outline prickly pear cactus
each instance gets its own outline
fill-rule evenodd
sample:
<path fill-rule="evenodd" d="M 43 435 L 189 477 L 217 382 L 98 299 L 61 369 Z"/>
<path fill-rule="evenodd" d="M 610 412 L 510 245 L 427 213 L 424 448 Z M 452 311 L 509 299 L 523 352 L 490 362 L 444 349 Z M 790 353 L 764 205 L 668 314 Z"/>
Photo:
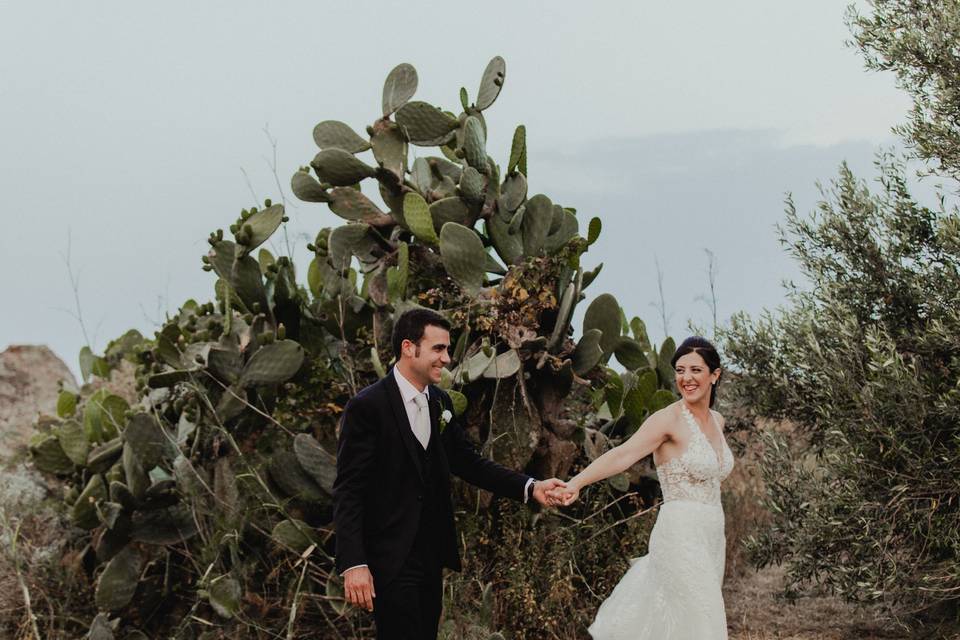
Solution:
<path fill-rule="evenodd" d="M 357 128 L 338 120 L 323 120 L 311 131 L 318 153 L 292 174 L 291 189 L 298 199 L 333 211 L 344 224 L 321 230 L 307 247 L 314 256 L 300 272 L 290 256 L 274 256 L 264 246 L 287 220 L 284 205 L 270 202 L 244 209 L 228 229 L 211 232 L 202 266 L 212 276 L 209 302 L 188 301 L 149 339 L 129 331 L 99 356 L 85 348 L 80 357 L 84 378 L 105 377 L 121 358 L 137 362 L 138 401 L 132 405 L 104 390 L 63 393 L 56 419 L 45 425 L 30 446 L 35 466 L 66 483 L 65 513 L 86 535 L 98 614 L 91 623 L 90 637 L 208 637 L 210 624 L 231 627 L 239 637 L 362 636 L 369 621 L 348 613 L 332 560 L 334 549 L 331 506 L 337 424 L 348 398 L 386 373 L 392 361 L 389 336 L 396 315 L 418 304 L 443 311 L 452 323 L 453 360 L 441 384 L 453 399 L 455 412 L 485 455 L 541 476 L 567 476 L 572 463 L 604 443 L 633 432 L 648 414 L 671 401 L 670 341 L 654 350 L 639 318 L 628 324 L 615 298 L 605 293 L 589 303 L 578 339 L 572 319 L 601 266 L 586 270 L 580 262 L 600 232 L 601 223 L 530 190 L 525 126 L 517 126 L 509 150 L 492 149 L 485 114 L 505 87 L 506 63 L 496 56 L 483 72 L 473 103 L 464 89 L 454 110 L 413 99 L 419 82 L 415 68 L 401 63 L 388 74 L 372 124 Z M 298 606 L 307 594 L 317 605 Z"/>

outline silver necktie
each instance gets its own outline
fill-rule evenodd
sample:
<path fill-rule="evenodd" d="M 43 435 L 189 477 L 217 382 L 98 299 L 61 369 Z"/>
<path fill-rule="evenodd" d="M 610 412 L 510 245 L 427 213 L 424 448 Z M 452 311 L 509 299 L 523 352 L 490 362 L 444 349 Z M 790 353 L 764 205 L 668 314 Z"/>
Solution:
<path fill-rule="evenodd" d="M 430 437 L 431 430 L 430 423 L 430 415 L 428 405 L 428 401 L 426 393 L 415 395 L 413 399 L 418 408 L 415 420 L 412 426 L 413 433 L 424 449 L 427 448 Z"/>

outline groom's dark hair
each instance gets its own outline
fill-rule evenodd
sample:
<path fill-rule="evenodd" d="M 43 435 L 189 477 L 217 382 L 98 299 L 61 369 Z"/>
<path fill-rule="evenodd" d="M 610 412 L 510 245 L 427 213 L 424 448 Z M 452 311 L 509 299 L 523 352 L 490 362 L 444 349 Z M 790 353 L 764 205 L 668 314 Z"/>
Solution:
<path fill-rule="evenodd" d="M 403 313 L 394 325 L 392 335 L 392 345 L 395 358 L 399 361 L 401 354 L 401 348 L 403 340 L 409 340 L 415 344 L 419 344 L 423 336 L 426 326 L 436 326 L 450 331 L 451 327 L 450 322 L 443 316 L 435 311 L 424 308 L 416 308 Z"/>

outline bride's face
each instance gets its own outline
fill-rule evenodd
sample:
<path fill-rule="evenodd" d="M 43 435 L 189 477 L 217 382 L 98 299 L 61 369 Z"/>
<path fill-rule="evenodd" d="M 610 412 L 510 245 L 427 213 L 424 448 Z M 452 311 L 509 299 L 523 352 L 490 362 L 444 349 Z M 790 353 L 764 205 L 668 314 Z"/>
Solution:
<path fill-rule="evenodd" d="M 691 404 L 695 404 L 705 400 L 709 403 L 709 396 L 712 385 L 719 379 L 720 370 L 711 371 L 701 355 L 695 351 L 684 355 L 677 360 L 675 367 L 675 378 L 676 386 L 684 399 Z"/>

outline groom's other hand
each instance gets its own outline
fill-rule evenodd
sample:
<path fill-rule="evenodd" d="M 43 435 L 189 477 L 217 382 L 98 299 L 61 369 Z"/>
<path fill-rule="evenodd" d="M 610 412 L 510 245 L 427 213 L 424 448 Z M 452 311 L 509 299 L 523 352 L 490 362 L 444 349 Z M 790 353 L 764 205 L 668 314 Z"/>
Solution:
<path fill-rule="evenodd" d="M 361 607 L 369 611 L 373 611 L 373 599 L 375 598 L 374 585 L 372 575 L 367 567 L 356 567 L 348 570 L 344 573 L 344 591 L 347 601 L 354 606 Z"/>
<path fill-rule="evenodd" d="M 566 483 L 556 478 L 552 478 L 547 480 L 535 481 L 533 489 L 533 496 L 536 501 L 543 506 L 555 506 L 559 504 L 556 494 L 557 489 L 566 488 Z"/>

